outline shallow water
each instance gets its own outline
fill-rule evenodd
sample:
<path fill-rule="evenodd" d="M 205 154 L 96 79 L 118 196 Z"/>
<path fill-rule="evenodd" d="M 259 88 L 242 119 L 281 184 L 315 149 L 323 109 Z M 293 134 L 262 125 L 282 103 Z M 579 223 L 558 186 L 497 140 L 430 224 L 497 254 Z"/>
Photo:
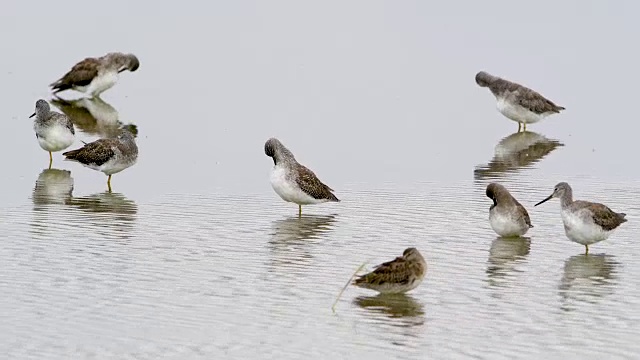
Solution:
<path fill-rule="evenodd" d="M 0 191 L 0 289 L 0 352 L 13 359 L 122 358 L 150 359 L 245 358 L 475 358 L 479 359 L 550 358 L 636 358 L 640 352 L 637 336 L 640 328 L 640 248 L 637 244 L 640 186 L 633 148 L 636 142 L 635 91 L 640 55 L 630 46 L 640 28 L 633 16 L 636 3 L 597 4 L 541 2 L 539 7 L 459 4 L 324 3 L 316 6 L 294 2 L 159 5 L 151 15 L 147 6 L 117 1 L 91 21 L 101 26 L 79 30 L 76 21 L 57 21 L 53 39 L 50 19 L 78 18 L 86 8 L 43 4 L 37 14 L 21 3 L 12 3 L 0 26 L 7 35 L 5 56 L 0 59 L 1 132 L 4 174 Z M 106 192 L 106 176 L 54 155 L 53 169 L 47 169 L 48 155 L 37 146 L 29 116 L 38 97 L 51 98 L 46 86 L 80 59 L 116 50 L 136 53 L 142 65 L 136 73 L 123 73 L 119 83 L 98 100 L 73 102 L 75 93 L 65 93 L 53 106 L 72 117 L 79 135 L 74 148 L 126 125 L 137 132 L 139 163 L 112 178 L 113 193 Z M 273 163 L 263 153 L 264 140 L 275 135 L 337 192 L 340 203 L 304 207 L 299 219 L 296 206 L 281 202 L 267 181 Z M 602 202 L 629 218 L 607 241 L 592 246 L 589 255 L 565 237 L 557 199 L 533 208 L 560 180 L 571 183 L 576 198 Z M 476 86 L 472 77 L 481 69 L 524 83 L 566 107 L 566 111 L 529 127 L 529 133 L 514 134 L 518 126 L 498 113 L 491 93 Z M 427 277 L 420 287 L 404 296 L 387 297 L 349 286 L 332 313 L 331 306 L 342 286 L 363 261 L 370 267 L 399 255 L 408 246 L 416 246 L 428 261 Z M 487 220 L 490 201 L 483 192 L 490 181 L 502 182 L 529 211 L 534 226 L 524 239 L 501 239 L 494 234 Z"/>

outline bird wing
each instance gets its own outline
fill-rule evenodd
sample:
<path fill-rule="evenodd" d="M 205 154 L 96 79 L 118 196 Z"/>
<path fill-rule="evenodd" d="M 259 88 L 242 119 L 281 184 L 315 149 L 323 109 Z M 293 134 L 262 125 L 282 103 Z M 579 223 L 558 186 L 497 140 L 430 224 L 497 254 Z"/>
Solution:
<path fill-rule="evenodd" d="M 522 85 L 516 92 L 519 105 L 537 114 L 541 114 L 549 112 L 559 113 L 561 109 L 564 110 L 564 108 L 556 105 L 556 104 L 542 96 L 542 95 L 535 91 L 527 88 Z"/>
<path fill-rule="evenodd" d="M 296 181 L 301 190 L 307 194 L 315 199 L 328 199 L 334 201 L 339 201 L 336 196 L 332 193 L 333 189 L 321 182 L 313 172 L 301 164 L 297 164 L 297 175 Z"/>
<path fill-rule="evenodd" d="M 603 204 L 584 201 L 574 201 L 571 205 L 573 209 L 588 209 L 595 224 L 608 231 L 615 229 L 621 224 L 627 221 L 625 218 L 626 214 L 622 213 L 617 213 Z"/>
<path fill-rule="evenodd" d="M 393 260 L 386 262 L 376 266 L 375 270 L 356 279 L 356 284 L 367 283 L 367 284 L 380 285 L 389 282 L 397 284 L 405 284 L 410 281 L 411 269 L 411 263 L 402 257 L 398 257 Z"/>
<path fill-rule="evenodd" d="M 86 165 L 93 164 L 99 166 L 110 160 L 115 154 L 113 150 L 113 142 L 116 140 L 110 139 L 100 139 L 93 142 L 86 144 L 82 148 L 63 153 L 66 158 L 70 160 L 74 160 Z"/>
<path fill-rule="evenodd" d="M 75 135 L 74 125 L 73 124 L 70 119 L 66 116 L 57 112 L 52 112 L 52 120 L 63 125 L 64 126 L 68 129 L 69 129 L 71 133 Z"/>
<path fill-rule="evenodd" d="M 72 67 L 73 68 L 57 81 L 51 84 L 52 87 L 60 89 L 66 89 L 75 86 L 85 86 L 89 84 L 98 73 L 98 69 L 100 64 L 100 60 L 95 58 L 86 58 Z"/>
<path fill-rule="evenodd" d="M 531 228 L 533 227 L 532 223 L 531 222 L 530 217 L 525 207 L 518 202 L 516 201 L 516 205 L 522 212 L 525 223 Z"/>

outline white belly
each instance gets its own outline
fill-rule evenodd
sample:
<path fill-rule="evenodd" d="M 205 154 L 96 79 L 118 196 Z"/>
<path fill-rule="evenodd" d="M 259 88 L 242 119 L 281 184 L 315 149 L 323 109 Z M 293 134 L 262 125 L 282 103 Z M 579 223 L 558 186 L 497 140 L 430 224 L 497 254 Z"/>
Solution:
<path fill-rule="evenodd" d="M 47 151 L 54 152 L 60 151 L 65 149 L 71 145 L 74 141 L 75 137 L 68 128 L 61 125 L 55 125 L 55 126 L 43 128 L 38 134 L 38 138 L 39 144 L 41 148 Z"/>
<path fill-rule="evenodd" d="M 87 86 L 78 87 L 77 90 L 88 94 L 92 96 L 96 96 L 100 94 L 115 85 L 118 80 L 118 75 L 117 71 L 111 71 L 100 74 L 93 79 L 91 83 Z"/>
<path fill-rule="evenodd" d="M 108 161 L 100 166 L 88 166 L 95 170 L 101 171 L 107 175 L 112 175 L 120 172 L 134 165 L 137 160 L 125 161 L 113 159 Z"/>
<path fill-rule="evenodd" d="M 523 107 L 512 102 L 507 100 L 507 98 L 499 97 L 497 100 L 497 107 L 498 111 L 508 118 L 516 122 L 523 123 L 532 124 L 538 122 L 550 114 L 547 113 L 541 114 L 537 114 Z"/>
<path fill-rule="evenodd" d="M 607 239 L 611 232 L 603 229 L 592 221 L 586 221 L 581 217 L 579 213 L 573 213 L 566 211 L 562 211 L 562 217 L 566 235 L 572 241 L 584 245 L 589 245 Z"/>
<path fill-rule="evenodd" d="M 516 221 L 511 217 L 494 210 L 491 210 L 489 218 L 491 227 L 497 234 L 504 237 L 508 237 L 521 236 L 525 234 L 528 230 L 528 224 L 526 227 Z"/>
<path fill-rule="evenodd" d="M 316 199 L 303 192 L 297 185 L 293 179 L 287 178 L 286 174 L 287 170 L 285 167 L 276 165 L 271 172 L 270 179 L 271 184 L 274 190 L 283 200 L 301 205 L 316 204 L 329 201 L 325 199 Z"/>

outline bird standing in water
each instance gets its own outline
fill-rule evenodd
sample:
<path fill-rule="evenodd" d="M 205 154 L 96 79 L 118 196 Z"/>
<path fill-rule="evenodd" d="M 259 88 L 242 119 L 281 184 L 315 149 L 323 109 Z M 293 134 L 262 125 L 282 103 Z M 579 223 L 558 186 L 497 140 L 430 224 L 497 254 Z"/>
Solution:
<path fill-rule="evenodd" d="M 133 72 L 139 68 L 140 63 L 136 56 L 132 54 L 126 54 L 115 52 L 110 53 L 98 58 L 86 58 L 73 66 L 73 68 L 62 77 L 50 85 L 55 93 L 71 89 L 85 93 L 93 97 L 99 96 L 103 92 L 114 86 L 118 80 L 120 73 L 126 70 Z"/>
<path fill-rule="evenodd" d="M 535 205 L 535 207 L 553 198 L 559 198 L 561 206 L 561 213 L 566 235 L 571 241 L 584 245 L 586 255 L 589 251 L 589 245 L 599 242 L 608 238 L 612 231 L 626 221 L 626 213 L 616 213 L 608 207 L 599 203 L 577 200 L 573 201 L 572 190 L 569 184 L 565 182 L 561 182 L 556 185 L 552 194 Z"/>
<path fill-rule="evenodd" d="M 416 248 L 411 247 L 404 250 L 403 255 L 391 261 L 378 265 L 375 270 L 359 277 L 353 281 L 353 285 L 364 288 L 375 290 L 381 293 L 390 294 L 404 293 L 416 288 L 422 281 L 426 273 L 427 265 L 425 260 Z"/>
<path fill-rule="evenodd" d="M 529 215 L 527 211 L 508 191 L 504 186 L 496 183 L 490 183 L 486 189 L 486 196 L 493 200 L 493 204 L 490 208 L 490 213 L 489 218 L 492 229 L 499 235 L 505 237 L 514 237 L 523 236 L 532 226 Z"/>
<path fill-rule="evenodd" d="M 75 141 L 75 132 L 73 124 L 69 118 L 65 115 L 51 110 L 47 101 L 40 99 L 35 103 L 35 111 L 29 118 L 37 117 L 34 121 L 34 130 L 41 148 L 49 152 L 50 157 L 49 168 L 51 168 L 52 162 L 52 153 L 66 149 Z"/>
<path fill-rule="evenodd" d="M 297 162 L 293 154 L 276 138 L 270 138 L 265 144 L 265 154 L 273 159 L 274 163 L 274 167 L 271 172 L 270 179 L 271 184 L 275 192 L 285 201 L 295 203 L 299 205 L 299 217 L 302 213 L 301 206 L 303 205 L 323 203 L 331 201 L 336 202 L 340 201 L 333 193 L 333 189 L 321 182 L 312 171 Z"/>
<path fill-rule="evenodd" d="M 519 84 L 492 75 L 486 72 L 482 71 L 477 74 L 475 79 L 477 84 L 482 87 L 488 87 L 497 100 L 497 108 L 505 117 L 519 123 L 518 131 L 522 130 L 526 132 L 526 125 L 536 123 L 548 116 L 560 112 L 566 108 L 557 105 L 537 92 Z"/>
<path fill-rule="evenodd" d="M 76 161 L 89 168 L 105 173 L 108 177 L 107 183 L 109 192 L 111 192 L 111 186 L 110 182 L 112 175 L 132 166 L 136 163 L 138 155 L 138 148 L 133 134 L 126 130 L 122 130 L 120 134 L 115 138 L 109 138 L 101 139 L 86 144 L 81 148 L 63 153 L 67 160 Z"/>

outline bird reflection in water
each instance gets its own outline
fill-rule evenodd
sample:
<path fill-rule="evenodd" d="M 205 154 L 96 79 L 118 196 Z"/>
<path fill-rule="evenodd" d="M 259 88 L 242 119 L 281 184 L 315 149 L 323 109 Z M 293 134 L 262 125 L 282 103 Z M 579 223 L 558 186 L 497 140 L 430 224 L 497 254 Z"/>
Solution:
<path fill-rule="evenodd" d="M 406 317 L 421 317 L 420 321 L 416 324 L 423 322 L 424 311 L 421 303 L 415 300 L 412 296 L 405 293 L 401 293 L 397 294 L 378 294 L 374 296 L 361 296 L 354 299 L 353 302 L 360 307 L 373 313 L 382 314 L 391 318 Z"/>
<path fill-rule="evenodd" d="M 134 226 L 137 215 L 138 208 L 136 203 L 132 200 L 126 198 L 123 194 L 111 192 L 103 192 L 83 197 L 74 197 L 69 200 L 67 204 L 83 213 L 82 226 L 91 228 L 91 232 L 102 234 L 109 236 L 114 235 L 119 238 L 127 238 L 131 236 L 130 233 Z"/>
<path fill-rule="evenodd" d="M 47 168 L 40 173 L 35 183 L 32 195 L 33 207 L 33 214 L 30 224 L 30 232 L 33 237 L 39 239 L 50 239 L 59 233 L 59 228 L 65 226 L 66 217 L 68 216 L 65 205 L 71 201 L 74 187 L 74 180 L 71 176 L 71 172 L 66 170 L 54 169 Z"/>
<path fill-rule="evenodd" d="M 376 323 L 377 327 L 383 327 L 387 330 L 382 332 L 383 336 L 379 341 L 389 342 L 394 345 L 409 348 L 415 347 L 416 341 L 422 337 L 423 327 L 426 321 L 423 305 L 411 295 L 405 293 L 391 294 L 383 294 L 381 293 L 374 296 L 359 296 L 354 299 L 353 303 L 365 311 L 364 317 L 368 319 L 367 323 L 372 322 Z"/>
<path fill-rule="evenodd" d="M 39 209 L 41 205 L 58 204 L 66 204 L 71 199 L 74 186 L 74 180 L 71 176 L 71 172 L 67 170 L 53 169 L 46 168 L 40 173 L 36 181 L 32 196 L 32 200 L 35 207 L 35 211 Z"/>
<path fill-rule="evenodd" d="M 531 239 L 526 237 L 511 238 L 497 237 L 492 243 L 489 252 L 488 264 L 486 272 L 487 273 L 489 285 L 494 286 L 504 286 L 506 281 L 517 271 L 517 265 L 525 260 L 530 251 Z"/>
<path fill-rule="evenodd" d="M 309 248 L 319 240 L 327 236 L 334 228 L 336 220 L 336 215 L 303 215 L 299 217 L 294 216 L 279 220 L 273 221 L 273 231 L 271 240 L 269 242 L 269 249 L 272 254 L 272 264 L 276 267 L 284 267 L 294 271 L 299 268 L 308 266 L 313 258 Z"/>
<path fill-rule="evenodd" d="M 551 140 L 540 134 L 534 132 L 526 131 L 512 134 L 504 138 L 496 145 L 493 159 L 486 165 L 480 165 L 475 168 L 474 173 L 474 178 L 478 180 L 494 178 L 499 178 L 504 175 L 515 172 L 522 168 L 531 167 L 557 148 L 565 145 L 556 140 Z"/>
<path fill-rule="evenodd" d="M 70 118 L 74 125 L 85 133 L 91 135 L 95 135 L 99 137 L 116 137 L 121 129 L 126 128 L 135 135 L 137 135 L 137 127 L 133 124 L 124 125 L 119 120 L 119 114 L 115 108 L 98 97 L 92 98 L 83 98 L 72 100 L 67 100 L 55 97 L 51 102 Z"/>
<path fill-rule="evenodd" d="M 614 256 L 601 254 L 583 254 L 572 256 L 565 261 L 564 270 L 559 286 L 559 294 L 563 300 L 561 308 L 566 311 L 580 310 L 577 303 L 583 302 L 590 303 L 595 303 L 600 299 L 612 293 L 617 283 L 616 269 L 619 265 Z"/>

